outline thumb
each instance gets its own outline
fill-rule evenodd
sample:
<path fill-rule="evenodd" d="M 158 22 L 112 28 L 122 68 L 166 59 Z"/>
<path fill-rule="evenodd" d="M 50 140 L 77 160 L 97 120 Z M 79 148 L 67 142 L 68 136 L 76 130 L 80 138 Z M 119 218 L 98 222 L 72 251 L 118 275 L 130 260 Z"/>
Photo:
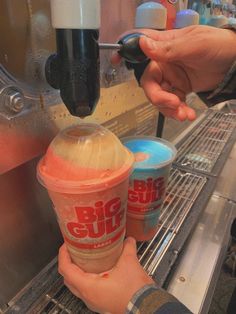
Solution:
<path fill-rule="evenodd" d="M 140 46 L 143 51 L 147 57 L 153 60 L 158 62 L 159 61 L 166 62 L 175 60 L 177 56 L 176 53 L 176 40 L 157 41 L 152 39 L 144 36 L 140 38 Z"/>
<path fill-rule="evenodd" d="M 122 253 L 121 257 L 124 258 L 125 258 L 129 256 L 136 257 L 137 255 L 136 250 L 137 252 L 136 247 L 136 242 L 134 238 L 130 237 L 128 237 L 124 242 L 123 252 Z"/>

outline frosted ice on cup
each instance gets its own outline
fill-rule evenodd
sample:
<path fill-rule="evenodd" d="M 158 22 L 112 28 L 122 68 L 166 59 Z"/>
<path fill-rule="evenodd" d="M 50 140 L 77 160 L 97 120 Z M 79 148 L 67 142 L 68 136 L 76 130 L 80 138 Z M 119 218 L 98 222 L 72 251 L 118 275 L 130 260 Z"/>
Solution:
<path fill-rule="evenodd" d="M 61 231 L 73 262 L 80 266 L 85 271 L 99 273 L 111 269 L 117 261 L 122 251 L 125 231 L 129 176 L 133 167 L 134 159 L 133 155 L 119 140 L 113 133 L 101 126 L 94 124 L 81 124 L 64 130 L 52 141 L 45 155 L 39 163 L 37 168 L 38 178 L 42 185 L 46 187 L 53 203 Z"/>
<path fill-rule="evenodd" d="M 130 177 L 128 200 L 127 221 L 127 236 L 133 236 L 138 241 L 143 241 L 150 240 L 155 234 L 157 232 L 160 213 L 163 203 L 165 197 L 167 184 L 172 163 L 176 156 L 177 151 L 172 144 L 162 139 L 151 137 L 128 137 L 121 140 L 130 151 L 134 153 L 135 159 L 134 170 Z"/>

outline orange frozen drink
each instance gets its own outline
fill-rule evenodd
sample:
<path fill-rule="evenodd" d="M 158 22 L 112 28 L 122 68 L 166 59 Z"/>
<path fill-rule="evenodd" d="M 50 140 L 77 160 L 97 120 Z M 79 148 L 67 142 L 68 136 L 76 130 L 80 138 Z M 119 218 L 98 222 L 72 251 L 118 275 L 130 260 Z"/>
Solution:
<path fill-rule="evenodd" d="M 46 154 L 38 164 L 38 179 L 47 189 L 54 206 L 60 228 L 73 262 L 86 271 L 98 273 L 111 269 L 117 261 L 122 251 L 125 232 L 129 176 L 131 172 L 134 160 L 133 154 L 128 151 L 114 134 L 100 125 L 92 124 L 81 124 L 62 131 L 51 143 Z"/>

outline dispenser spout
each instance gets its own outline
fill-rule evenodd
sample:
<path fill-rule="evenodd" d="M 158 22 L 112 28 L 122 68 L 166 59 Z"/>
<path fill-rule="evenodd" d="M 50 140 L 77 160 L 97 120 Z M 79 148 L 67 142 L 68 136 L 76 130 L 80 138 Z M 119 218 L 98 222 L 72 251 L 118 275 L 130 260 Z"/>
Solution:
<path fill-rule="evenodd" d="M 46 64 L 46 77 L 48 82 L 53 88 L 60 89 L 60 94 L 63 101 L 72 115 L 84 117 L 92 114 L 100 97 L 100 68 L 99 47 L 98 43 L 100 23 L 100 0 L 50 0 L 51 4 L 52 25 L 56 30 L 57 53 L 49 57 Z"/>

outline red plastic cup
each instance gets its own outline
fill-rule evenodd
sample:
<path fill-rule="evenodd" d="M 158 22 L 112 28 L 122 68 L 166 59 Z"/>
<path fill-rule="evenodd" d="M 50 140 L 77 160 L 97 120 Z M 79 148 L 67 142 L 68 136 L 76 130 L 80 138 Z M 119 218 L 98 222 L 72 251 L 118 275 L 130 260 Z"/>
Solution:
<path fill-rule="evenodd" d="M 53 203 L 61 231 L 73 262 L 87 272 L 99 273 L 111 269 L 117 261 L 122 251 L 125 232 L 129 176 L 131 172 L 134 160 L 133 154 L 126 149 L 115 135 L 103 127 L 95 124 L 81 124 L 62 131 L 51 143 L 46 154 L 39 163 L 37 168 L 38 178 L 42 185 L 46 187 Z"/>

